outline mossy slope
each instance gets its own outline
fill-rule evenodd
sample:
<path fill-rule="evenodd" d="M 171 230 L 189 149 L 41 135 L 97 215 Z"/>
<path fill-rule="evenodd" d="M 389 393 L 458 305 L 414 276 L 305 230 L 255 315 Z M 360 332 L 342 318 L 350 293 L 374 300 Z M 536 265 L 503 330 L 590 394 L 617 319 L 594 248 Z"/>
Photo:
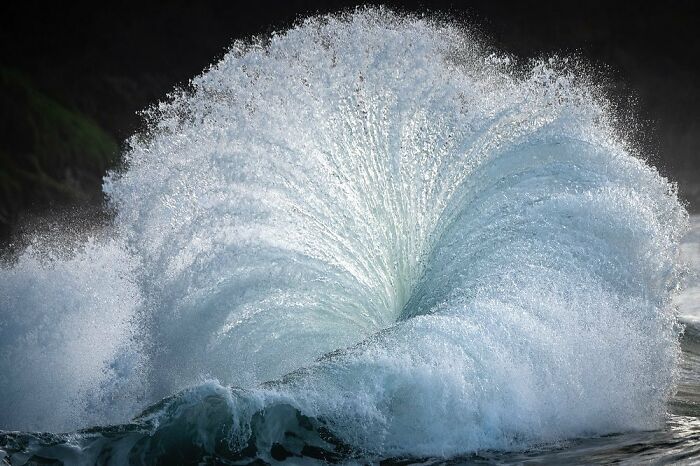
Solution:
<path fill-rule="evenodd" d="M 118 146 L 114 139 L 90 118 L 50 97 L 38 89 L 20 73 L 13 70 L 0 68 L 0 228 L 9 226 L 21 210 L 55 200 L 67 201 L 99 195 L 102 175 L 118 156 Z"/>

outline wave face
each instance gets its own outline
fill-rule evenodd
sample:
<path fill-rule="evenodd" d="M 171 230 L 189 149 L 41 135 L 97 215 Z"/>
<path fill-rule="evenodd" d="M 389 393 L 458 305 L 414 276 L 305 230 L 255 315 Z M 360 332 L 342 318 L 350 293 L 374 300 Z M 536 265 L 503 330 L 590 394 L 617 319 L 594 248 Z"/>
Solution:
<path fill-rule="evenodd" d="M 198 454 L 273 459 L 298 454 L 394 456 L 448 456 L 484 449 L 510 449 L 572 437 L 658 427 L 663 421 L 679 355 L 678 329 L 670 301 L 678 279 L 677 251 L 688 218 L 669 183 L 630 151 L 605 100 L 560 59 L 535 63 L 525 69 L 495 56 L 457 26 L 368 8 L 344 15 L 316 17 L 264 40 L 236 44 L 220 62 L 192 81 L 192 89 L 151 110 L 149 131 L 132 139 L 125 170 L 107 177 L 104 189 L 117 214 L 112 228 L 68 259 L 37 259 L 31 251 L 1 271 L 2 308 L 11 323 L 0 327 L 2 345 L 0 415 L 3 427 L 45 430 L 122 422 L 148 404 L 180 390 L 126 426 L 69 437 L 86 455 L 110 449 L 115 458 L 148 459 L 187 438 Z M 40 437 L 4 436 L 18 451 L 43 442 Z M 48 405 L 62 408 L 42 421 L 29 414 L 45 412 Z"/>

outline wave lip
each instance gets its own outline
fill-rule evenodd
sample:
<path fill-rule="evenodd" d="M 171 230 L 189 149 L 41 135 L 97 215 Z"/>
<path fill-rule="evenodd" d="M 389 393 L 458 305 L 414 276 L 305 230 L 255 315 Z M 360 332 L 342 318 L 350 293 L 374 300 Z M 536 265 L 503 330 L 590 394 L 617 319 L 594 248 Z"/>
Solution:
<path fill-rule="evenodd" d="M 132 139 L 125 170 L 108 176 L 104 189 L 117 213 L 113 233 L 123 241 L 123 253 L 136 264 L 127 286 L 139 296 L 131 340 L 138 342 L 138 370 L 118 375 L 140 398 L 131 408 L 173 394 L 207 376 L 237 387 L 230 403 L 213 417 L 231 428 L 227 441 L 233 453 L 248 449 L 260 413 L 273 412 L 257 451 L 300 454 L 304 444 L 327 451 L 358 451 L 377 456 L 448 456 L 486 449 L 510 449 L 577 436 L 653 428 L 663 422 L 666 402 L 672 390 L 679 351 L 677 327 L 670 300 L 678 279 L 677 250 L 688 220 L 671 184 L 632 153 L 614 126 L 611 110 L 595 89 L 559 60 L 540 62 L 525 71 L 491 54 L 466 32 L 453 25 L 376 9 L 362 9 L 350 14 L 312 18 L 263 42 L 237 43 L 222 61 L 192 81 L 192 88 L 152 110 L 149 133 Z M 289 427 L 301 444 L 285 436 L 290 421 L 313 425 L 308 437 Z M 185 430 L 193 435 L 215 432 L 194 422 Z"/>

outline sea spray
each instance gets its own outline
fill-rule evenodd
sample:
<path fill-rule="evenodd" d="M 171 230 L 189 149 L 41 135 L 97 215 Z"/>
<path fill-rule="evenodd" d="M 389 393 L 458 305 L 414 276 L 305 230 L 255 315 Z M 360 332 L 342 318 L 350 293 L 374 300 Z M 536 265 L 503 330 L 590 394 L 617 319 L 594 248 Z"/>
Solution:
<path fill-rule="evenodd" d="M 125 378 L 143 364 L 132 325 L 142 301 L 133 277 L 139 261 L 127 253 L 121 241 L 101 235 L 91 237 L 81 244 L 56 233 L 50 238 L 36 239 L 10 263 L 0 269 L 0 416 L 2 429 L 68 430 L 112 420 L 123 421 L 134 415 L 134 403 L 144 389 L 132 385 L 140 383 L 138 378 Z M 130 394 L 119 393 L 131 383 Z"/>
<path fill-rule="evenodd" d="M 688 220 L 672 185 L 632 153 L 601 94 L 559 59 L 539 62 L 524 70 L 496 56 L 456 25 L 375 9 L 361 9 L 352 13 L 315 17 L 265 39 L 236 43 L 222 60 L 151 111 L 148 131 L 131 139 L 124 170 L 108 175 L 104 189 L 117 215 L 110 229 L 120 247 L 115 268 L 128 267 L 129 306 L 110 302 L 114 285 L 39 289 L 46 293 L 94 296 L 109 309 L 97 309 L 98 327 L 128 314 L 129 330 L 108 340 L 111 350 L 97 355 L 97 391 L 112 403 L 98 423 L 124 422 L 123 415 L 177 392 L 107 438 L 97 429 L 72 438 L 89 456 L 108 449 L 149 463 L 157 453 L 273 460 L 295 455 L 327 460 L 354 457 L 448 456 L 485 449 L 510 449 L 573 437 L 658 427 L 663 420 L 679 353 L 677 326 L 670 301 L 678 276 L 675 256 Z M 3 427 L 41 430 L 85 420 L 72 382 L 52 387 L 52 399 L 73 400 L 76 411 L 60 422 L 44 424 L 7 405 L 0 411 Z M 18 266 L 3 268 L 2 310 L 29 306 L 33 313 L 54 314 L 51 302 L 25 300 L 23 291 L 5 280 Z M 39 405 L 45 386 L 7 379 L 1 392 L 33 394 Z M 14 350 L 36 355 L 42 349 L 17 336 Z M 77 267 L 91 275 L 88 264 L 55 261 L 37 268 Z M 33 438 L 5 437 L 20 450 L 42 443 Z M 56 359 L 70 356 L 60 351 L 33 370 L 53 370 Z M 117 373 L 105 371 L 118 360 L 140 361 Z M 21 373 L 23 361 L 5 358 L 1 364 Z"/>

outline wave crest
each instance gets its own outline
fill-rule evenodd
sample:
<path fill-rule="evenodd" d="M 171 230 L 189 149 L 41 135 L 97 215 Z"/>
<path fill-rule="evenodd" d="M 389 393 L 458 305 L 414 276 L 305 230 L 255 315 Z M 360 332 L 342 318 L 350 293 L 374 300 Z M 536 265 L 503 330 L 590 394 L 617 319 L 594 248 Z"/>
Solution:
<path fill-rule="evenodd" d="M 499 449 L 581 435 L 650 428 L 662 421 L 678 357 L 678 330 L 669 300 L 677 281 L 676 254 L 688 218 L 671 185 L 631 152 L 614 127 L 606 101 L 559 61 L 538 62 L 525 72 L 489 52 L 459 27 L 422 18 L 401 16 L 382 9 L 367 9 L 344 15 L 312 18 L 263 42 L 237 43 L 222 61 L 192 81 L 192 89 L 151 110 L 150 133 L 132 138 L 125 171 L 108 176 L 104 188 L 117 213 L 114 229 L 138 264 L 133 281 L 142 300 L 135 320 L 146 369 L 133 373 L 148 389 L 147 401 L 161 398 L 208 376 L 239 387 L 264 410 L 283 401 L 295 414 L 322 424 L 342 446 L 379 455 L 448 455 L 488 448 Z M 230 414 L 249 427 L 253 415 L 233 408 Z M 251 429 L 238 426 L 233 437 L 249 438 Z M 269 448 L 282 440 L 269 433 Z"/>

